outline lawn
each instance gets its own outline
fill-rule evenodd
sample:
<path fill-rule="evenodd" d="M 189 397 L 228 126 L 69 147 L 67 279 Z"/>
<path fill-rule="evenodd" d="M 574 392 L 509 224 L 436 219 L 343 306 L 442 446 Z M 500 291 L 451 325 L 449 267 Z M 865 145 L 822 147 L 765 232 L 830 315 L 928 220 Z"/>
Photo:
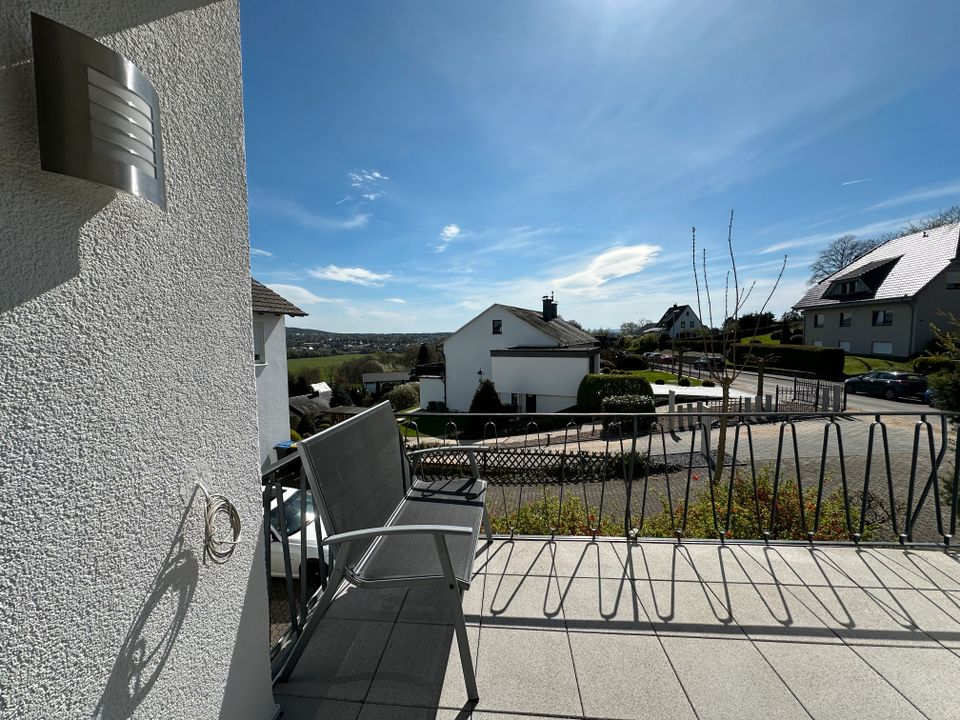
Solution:
<path fill-rule="evenodd" d="M 307 369 L 314 368 L 320 368 L 329 372 L 339 365 L 347 361 L 367 356 L 363 354 L 342 354 L 340 355 L 334 355 L 318 357 L 294 358 L 287 360 L 288 368 L 288 372 L 295 375 Z"/>
<path fill-rule="evenodd" d="M 759 335 L 749 338 L 745 337 L 740 341 L 744 343 L 749 343 L 755 340 L 765 345 L 780 345 L 780 339 L 775 340 L 771 338 L 771 333 L 767 334 Z"/>
<path fill-rule="evenodd" d="M 878 370 L 910 370 L 912 369 L 909 363 L 880 358 L 851 355 L 845 355 L 844 370 L 845 375 L 849 376 L 858 375 L 867 372 Z"/>
<path fill-rule="evenodd" d="M 665 384 L 677 384 L 677 377 L 676 373 L 652 370 L 634 371 L 630 374 L 646 379 L 651 385 L 656 383 L 657 380 L 663 380 Z M 691 386 L 701 386 L 702 380 L 687 376 L 687 378 L 690 382 Z"/>

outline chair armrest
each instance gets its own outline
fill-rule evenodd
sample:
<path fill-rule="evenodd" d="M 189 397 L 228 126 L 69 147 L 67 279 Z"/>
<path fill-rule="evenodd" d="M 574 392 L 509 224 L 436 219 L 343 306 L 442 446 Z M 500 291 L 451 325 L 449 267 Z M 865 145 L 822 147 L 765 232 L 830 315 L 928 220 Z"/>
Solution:
<path fill-rule="evenodd" d="M 472 535 L 473 531 L 471 527 L 461 526 L 433 525 L 398 525 L 369 528 L 330 535 L 322 540 L 322 545 L 339 544 L 381 536 L 392 535 L 421 534 L 438 535 Z"/>
<path fill-rule="evenodd" d="M 468 453 L 485 452 L 490 452 L 493 448 L 485 446 L 466 446 L 458 445 L 456 446 L 439 446 L 413 451 L 406 453 L 408 458 L 413 458 L 430 453 L 441 452 L 464 452 Z"/>

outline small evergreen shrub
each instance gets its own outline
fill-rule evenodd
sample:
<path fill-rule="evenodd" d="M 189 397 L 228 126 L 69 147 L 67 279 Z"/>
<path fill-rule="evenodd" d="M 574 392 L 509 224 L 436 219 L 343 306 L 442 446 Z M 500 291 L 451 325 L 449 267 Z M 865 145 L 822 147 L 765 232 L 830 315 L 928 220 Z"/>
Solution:
<path fill-rule="evenodd" d="M 655 382 L 655 384 L 660 385 L 664 385 L 665 383 L 666 382 L 662 379 L 657 379 Z"/>
<path fill-rule="evenodd" d="M 678 385 L 682 387 L 689 387 L 690 385 L 690 381 L 687 377 L 683 377 L 679 380 Z"/>
<path fill-rule="evenodd" d="M 715 383 L 713 381 L 709 380 L 703 380 L 701 384 L 702 387 L 715 387 Z"/>
<path fill-rule="evenodd" d="M 617 367 L 622 370 L 646 370 L 649 366 L 647 360 L 640 355 L 636 354 L 623 354 L 617 356 L 616 361 Z"/>
<path fill-rule="evenodd" d="M 649 382 L 644 378 L 632 375 L 594 374 L 588 374 L 583 379 L 578 387 L 577 398 L 577 409 L 583 412 L 600 412 L 603 398 L 614 395 L 640 395 L 653 396 L 653 392 Z"/>
<path fill-rule="evenodd" d="M 640 395 L 615 395 L 603 398 L 601 402 L 601 412 L 606 413 L 640 413 L 644 412 L 651 413 L 655 412 L 655 404 L 652 396 Z M 642 432 L 648 431 L 653 421 L 653 417 L 638 418 L 638 429 Z M 610 424 L 618 422 L 617 418 L 604 417 L 602 423 L 605 430 Z M 627 427 L 632 428 L 632 418 L 624 418 Z"/>
<path fill-rule="evenodd" d="M 783 334 L 781 330 L 777 330 L 770 333 L 771 340 L 779 341 L 781 338 Z"/>
<path fill-rule="evenodd" d="M 415 406 L 419 406 L 420 399 L 419 392 L 419 383 L 414 382 L 402 384 L 392 389 L 388 395 L 388 399 L 391 405 L 394 410 L 403 410 Z"/>
<path fill-rule="evenodd" d="M 913 361 L 913 368 L 915 372 L 923 374 L 932 374 L 946 370 L 948 371 L 960 368 L 960 363 L 945 356 L 941 355 L 920 356 Z"/>

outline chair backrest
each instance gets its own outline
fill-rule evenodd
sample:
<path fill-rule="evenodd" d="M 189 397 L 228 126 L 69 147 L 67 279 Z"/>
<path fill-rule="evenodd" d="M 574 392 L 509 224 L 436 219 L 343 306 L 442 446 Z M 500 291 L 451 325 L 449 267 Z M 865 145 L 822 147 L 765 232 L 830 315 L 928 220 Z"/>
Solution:
<path fill-rule="evenodd" d="M 397 424 L 389 402 L 384 402 L 298 443 L 305 473 L 326 531 L 331 534 L 385 525 L 404 495 L 406 465 Z M 346 563 L 351 565 L 359 559 L 372 541 L 353 543 Z"/>

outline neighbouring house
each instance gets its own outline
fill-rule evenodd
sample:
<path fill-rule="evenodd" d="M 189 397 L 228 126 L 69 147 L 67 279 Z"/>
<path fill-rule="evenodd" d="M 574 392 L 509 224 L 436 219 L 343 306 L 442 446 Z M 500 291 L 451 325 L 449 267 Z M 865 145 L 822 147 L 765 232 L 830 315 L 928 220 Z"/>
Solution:
<path fill-rule="evenodd" d="M 411 374 L 408 370 L 407 372 L 374 372 L 362 374 L 362 382 L 365 392 L 378 398 L 384 393 L 388 392 L 395 387 L 410 380 Z"/>
<path fill-rule="evenodd" d="M 648 327 L 644 332 L 655 332 L 668 335 L 672 339 L 679 339 L 699 337 L 703 326 L 698 316 L 691 306 L 675 304 L 666 311 L 658 322 L 652 327 Z"/>
<path fill-rule="evenodd" d="M 816 346 L 838 347 L 855 354 L 907 357 L 919 353 L 934 336 L 930 323 L 945 324 L 939 310 L 960 312 L 960 223 L 954 223 L 891 240 L 865 254 L 809 289 L 793 309 L 803 312 L 805 341 Z"/>
<path fill-rule="evenodd" d="M 260 458 L 262 466 L 276 460 L 275 446 L 290 441 L 290 435 L 285 316 L 298 317 L 307 316 L 305 312 L 260 282 L 251 278 L 252 292 L 254 363 L 256 376 Z"/>
<path fill-rule="evenodd" d="M 574 405 L 579 384 L 586 374 L 599 371 L 599 343 L 594 337 L 558 316 L 556 303 L 552 296 L 543 296 L 542 312 L 497 303 L 492 305 L 444 340 L 441 345 L 444 361 L 442 374 L 420 376 L 421 409 L 438 408 L 441 403 L 453 411 L 468 411 L 479 381 L 492 379 L 503 403 L 521 412 L 554 412 Z"/>

